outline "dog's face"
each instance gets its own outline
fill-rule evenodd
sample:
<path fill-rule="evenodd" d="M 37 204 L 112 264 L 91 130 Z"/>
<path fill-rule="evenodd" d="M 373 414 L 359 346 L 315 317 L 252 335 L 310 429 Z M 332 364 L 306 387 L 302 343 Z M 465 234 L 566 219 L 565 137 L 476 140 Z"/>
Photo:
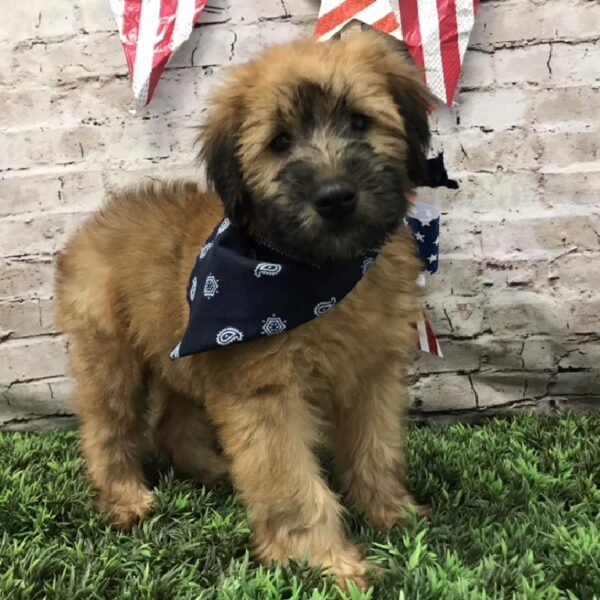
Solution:
<path fill-rule="evenodd" d="M 254 61 L 233 70 L 229 83 L 214 96 L 212 109 L 202 135 L 202 155 L 206 162 L 208 178 L 223 200 L 226 215 L 238 226 L 247 229 L 251 235 L 294 257 L 318 263 L 348 259 L 380 244 L 400 223 L 407 209 L 406 196 L 423 177 L 429 136 L 427 113 L 431 98 L 418 73 L 400 51 L 374 33 L 352 33 L 340 40 L 321 43 L 311 39 L 273 48 Z"/>

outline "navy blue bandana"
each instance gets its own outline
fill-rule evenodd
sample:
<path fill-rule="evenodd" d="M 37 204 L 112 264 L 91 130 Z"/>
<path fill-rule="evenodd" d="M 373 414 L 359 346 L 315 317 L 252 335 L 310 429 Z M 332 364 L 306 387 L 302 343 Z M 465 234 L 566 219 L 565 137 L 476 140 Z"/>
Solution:
<path fill-rule="evenodd" d="M 182 340 L 170 353 L 173 359 L 263 337 L 275 335 L 294 328 L 326 313 L 351 291 L 377 258 L 377 250 L 368 251 L 356 259 L 331 265 L 315 266 L 295 260 L 251 239 L 224 219 L 213 232 L 200 251 L 190 277 L 187 292 L 190 314 L 188 324 Z"/>
<path fill-rule="evenodd" d="M 200 251 L 190 277 L 187 292 L 190 314 L 188 324 L 182 340 L 175 346 L 170 355 L 173 359 L 284 332 L 325 314 L 350 292 L 373 264 L 377 256 L 377 250 L 370 250 L 355 260 L 318 267 L 289 258 L 263 244 L 255 242 L 224 219 L 213 232 Z M 437 271 L 439 252 L 440 212 L 430 204 L 413 204 L 405 221 L 413 233 L 424 270 L 432 274 Z M 458 184 L 448 178 L 441 154 L 428 161 L 428 178 L 424 186 L 457 188 Z"/>

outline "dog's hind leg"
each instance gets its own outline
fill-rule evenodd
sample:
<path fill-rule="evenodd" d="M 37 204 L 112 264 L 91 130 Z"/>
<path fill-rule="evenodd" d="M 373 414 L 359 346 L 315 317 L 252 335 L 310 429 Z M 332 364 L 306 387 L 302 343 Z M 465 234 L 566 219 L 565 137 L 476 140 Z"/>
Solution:
<path fill-rule="evenodd" d="M 152 504 L 152 495 L 143 478 L 142 469 L 143 456 L 147 448 L 145 401 L 146 388 L 142 368 L 134 356 L 132 350 L 124 346 L 122 342 L 89 331 L 72 333 L 70 351 L 73 373 L 77 381 L 76 406 L 80 423 L 81 446 L 92 483 L 98 491 L 96 506 L 117 527 L 127 529 L 148 513 Z"/>
<path fill-rule="evenodd" d="M 348 578 L 363 586 L 367 564 L 345 537 L 342 519 L 342 508 L 336 496 L 327 486 L 320 473 L 320 467 L 312 450 L 318 434 L 318 420 L 298 389 L 291 382 L 266 384 L 263 380 L 259 387 L 235 398 L 217 393 L 207 399 L 207 411 L 217 425 L 226 453 L 231 460 L 231 473 L 236 487 L 247 506 L 249 520 L 254 531 L 255 552 L 260 561 L 267 564 L 272 561 L 285 563 L 291 558 L 300 561 L 306 556 L 310 565 L 321 565 L 334 575 L 341 586 Z"/>
<path fill-rule="evenodd" d="M 160 382 L 156 382 L 153 386 L 152 394 L 154 439 L 158 448 L 172 463 L 177 471 L 202 483 L 209 486 L 226 476 L 228 468 L 226 459 L 216 449 L 216 433 L 206 414 L 205 410 L 192 399 L 177 392 Z"/>
<path fill-rule="evenodd" d="M 361 378 L 362 386 L 351 402 L 345 402 L 339 410 L 335 425 L 334 452 L 337 475 L 344 493 L 354 507 L 367 516 L 376 529 L 386 530 L 404 519 L 409 508 L 413 505 L 420 512 L 425 512 L 424 508 L 416 505 L 405 485 L 405 470 L 403 418 L 406 404 L 406 391 L 401 379 L 401 367 L 393 364 L 382 364 L 372 373 Z"/>

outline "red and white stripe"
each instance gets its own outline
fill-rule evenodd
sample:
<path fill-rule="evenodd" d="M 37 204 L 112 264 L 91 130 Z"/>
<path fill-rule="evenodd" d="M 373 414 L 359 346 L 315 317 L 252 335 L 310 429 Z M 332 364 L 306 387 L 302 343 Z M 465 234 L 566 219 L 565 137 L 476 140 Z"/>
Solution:
<path fill-rule="evenodd" d="M 189 37 L 195 23 L 206 4 L 207 0 L 109 0 L 116 19 L 132 81 L 134 96 L 138 106 L 145 106 L 151 99 L 161 74 L 171 56 Z"/>
<path fill-rule="evenodd" d="M 329 39 L 349 21 L 357 19 L 405 41 L 409 51 L 418 66 L 424 70 L 426 81 L 432 92 L 442 101 L 449 105 L 453 102 L 460 75 L 462 63 L 479 5 L 479 0 L 394 0 L 395 15 L 389 0 L 323 0 L 315 33 L 320 39 Z"/>
<path fill-rule="evenodd" d="M 389 0 L 322 0 L 319 16 L 316 23 L 315 34 L 319 39 L 325 40 L 330 38 L 338 32 L 349 21 L 356 19 L 400 39 L 401 35 L 400 27 Z"/>
<path fill-rule="evenodd" d="M 419 337 L 419 349 L 424 352 L 432 354 L 439 357 L 443 357 L 442 351 L 436 336 L 427 318 L 423 314 L 423 319 L 417 322 L 415 326 Z"/>

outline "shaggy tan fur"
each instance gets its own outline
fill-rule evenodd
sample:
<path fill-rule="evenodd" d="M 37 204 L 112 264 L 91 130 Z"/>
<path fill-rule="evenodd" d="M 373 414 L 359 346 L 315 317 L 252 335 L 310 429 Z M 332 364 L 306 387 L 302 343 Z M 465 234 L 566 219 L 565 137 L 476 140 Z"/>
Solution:
<path fill-rule="evenodd" d="M 68 335 L 83 449 L 92 483 L 98 491 L 97 505 L 116 526 L 127 528 L 152 509 L 152 494 L 143 478 L 142 458 L 154 442 L 182 472 L 209 483 L 229 472 L 248 509 L 257 558 L 265 562 L 307 557 L 311 564 L 327 566 L 342 585 L 346 577 L 364 585 L 367 565 L 345 535 L 340 502 L 323 479 L 314 450 L 323 427 L 329 428 L 340 491 L 379 528 L 387 529 L 403 518 L 413 501 L 405 486 L 402 420 L 406 395 L 401 372 L 415 344 L 414 323 L 418 304 L 415 281 L 420 267 L 409 232 L 403 226 L 391 237 L 372 268 L 345 299 L 328 314 L 283 334 L 172 361 L 168 354 L 183 334 L 189 316 L 185 290 L 198 251 L 224 213 L 220 198 L 189 183 L 156 184 L 117 195 L 85 223 L 58 258 L 56 301 L 60 326 Z M 273 132 L 273 106 L 294 112 L 284 91 L 300 79 L 311 79 L 348 89 L 377 125 L 368 134 L 373 147 L 402 161 L 411 160 L 406 123 L 389 93 L 390 76 L 421 104 L 427 95 L 413 69 L 380 39 L 361 33 L 327 44 L 306 40 L 269 51 L 258 60 L 234 70 L 227 85 L 217 96 L 204 136 L 205 156 L 234 121 L 239 122 L 240 169 L 254 197 L 269 195 L 278 161 L 262 151 Z M 215 450 L 216 431 L 224 449 L 225 458 Z M 406 193 L 414 186 L 407 178 Z"/>

